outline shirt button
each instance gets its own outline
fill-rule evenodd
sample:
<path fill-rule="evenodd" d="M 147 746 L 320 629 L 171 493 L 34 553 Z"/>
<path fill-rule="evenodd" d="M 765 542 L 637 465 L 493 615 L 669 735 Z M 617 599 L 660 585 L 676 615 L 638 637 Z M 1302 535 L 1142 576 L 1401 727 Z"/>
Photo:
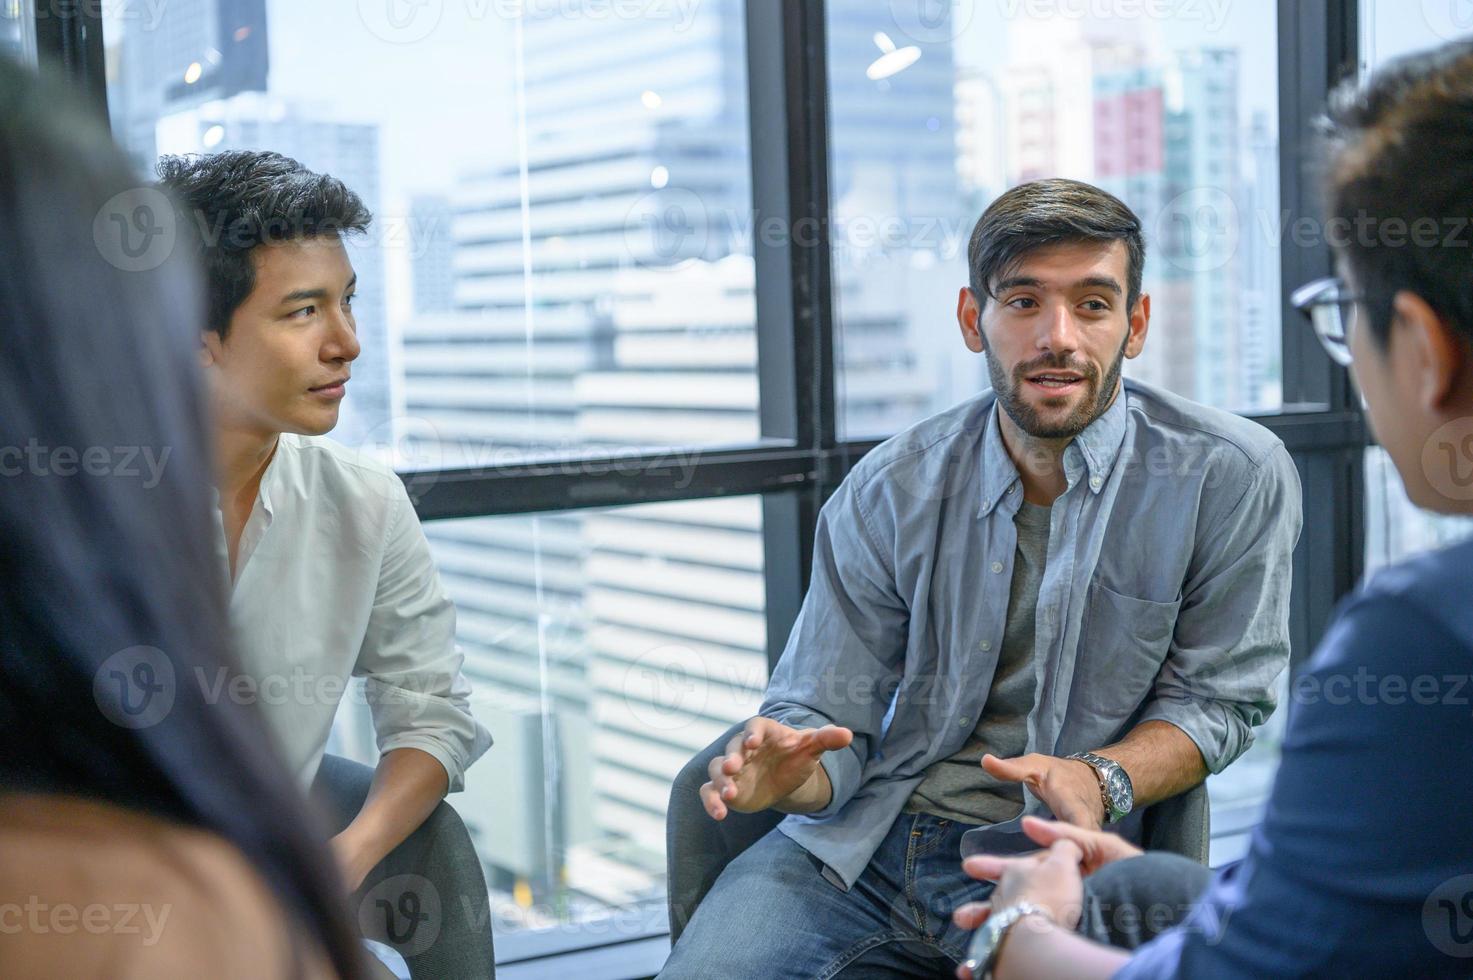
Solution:
<path fill-rule="evenodd" d="M 998 561 L 994 561 L 990 566 L 993 573 L 1001 573 L 1003 569 L 1002 563 Z"/>
<path fill-rule="evenodd" d="M 1007 491 L 1008 495 L 1014 493 L 1017 489 L 1017 484 L 1012 485 Z"/>
<path fill-rule="evenodd" d="M 958 720 L 958 726 L 964 728 L 968 727 L 970 723 L 966 718 L 963 718 Z"/>
<path fill-rule="evenodd" d="M 1091 478 L 1090 483 L 1091 487 L 1098 490 L 1102 484 L 1102 477 L 1096 476 Z"/>
<path fill-rule="evenodd" d="M 991 645 L 990 641 L 985 640 L 980 642 L 979 647 L 980 650 L 985 652 L 990 650 L 992 645 Z"/>

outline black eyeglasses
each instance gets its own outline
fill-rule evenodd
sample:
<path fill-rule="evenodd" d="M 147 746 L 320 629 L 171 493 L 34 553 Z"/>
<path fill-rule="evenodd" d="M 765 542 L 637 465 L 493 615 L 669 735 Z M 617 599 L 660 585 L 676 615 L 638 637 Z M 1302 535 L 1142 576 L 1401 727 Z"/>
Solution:
<path fill-rule="evenodd" d="M 1349 331 L 1354 327 L 1356 307 L 1361 297 L 1351 292 L 1342 280 L 1336 277 L 1325 277 L 1301 286 L 1290 295 L 1291 305 L 1308 317 L 1320 342 L 1332 360 L 1343 366 L 1351 366 L 1352 359 L 1348 344 Z"/>

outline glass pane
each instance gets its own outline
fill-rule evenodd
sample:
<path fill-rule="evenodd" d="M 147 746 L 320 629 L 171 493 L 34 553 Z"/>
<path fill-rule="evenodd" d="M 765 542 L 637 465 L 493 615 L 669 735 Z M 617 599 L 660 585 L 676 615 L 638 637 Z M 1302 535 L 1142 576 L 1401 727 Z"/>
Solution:
<path fill-rule="evenodd" d="M 1391 459 L 1379 446 L 1368 447 L 1365 456 L 1366 497 L 1366 542 L 1365 565 L 1367 573 L 1416 553 L 1452 544 L 1473 535 L 1473 518 L 1438 514 L 1419 508 L 1411 502 Z M 1473 458 L 1462 463 L 1473 473 Z"/>
<path fill-rule="evenodd" d="M 0 56 L 8 56 L 33 65 L 36 59 L 34 28 L 34 0 L 0 0 Z"/>
<path fill-rule="evenodd" d="M 1418 552 L 1447 545 L 1473 534 L 1473 519 L 1432 513 L 1412 505 L 1391 460 L 1381 448 L 1372 446 L 1366 451 L 1366 545 L 1365 564 L 1367 572 Z M 1361 69 L 1364 74 L 1401 55 L 1438 46 L 1450 40 L 1473 36 L 1473 7 L 1456 0 L 1415 4 L 1409 17 L 1407 5 L 1383 0 L 1361 0 Z M 1466 462 L 1473 471 L 1473 459 Z"/>
<path fill-rule="evenodd" d="M 535 948 L 537 936 L 503 939 L 572 923 L 600 929 L 606 938 L 647 921 L 664 928 L 665 813 L 672 780 L 683 764 L 730 726 L 755 714 L 767 681 L 761 499 L 733 497 L 534 517 L 498 517 L 430 522 L 425 528 L 444 582 L 457 608 L 458 639 L 473 687 L 473 710 L 496 740 L 486 757 L 468 771 L 465 792 L 449 797 L 471 830 L 491 887 L 498 953 Z M 365 714 L 352 721 L 360 751 L 372 752 L 372 733 Z M 352 733 L 340 733 L 339 751 L 352 751 Z"/>
<path fill-rule="evenodd" d="M 1092 182 L 1125 200 L 1143 220 L 1148 253 L 1143 286 L 1153 299 L 1151 330 L 1142 356 L 1126 363 L 1126 373 L 1212 405 L 1238 410 L 1272 410 L 1281 406 L 1277 76 L 1274 0 L 1230 4 L 1209 15 L 1207 6 L 1183 5 L 1165 17 L 1148 5 L 1049 5 L 835 0 L 828 5 L 832 168 L 843 429 L 850 437 L 887 434 L 989 387 L 985 361 L 964 349 L 956 323 L 957 294 L 967 281 L 966 245 L 976 218 L 1002 190 L 1032 179 L 1060 175 Z"/>
<path fill-rule="evenodd" d="M 1360 0 L 1361 10 L 1360 58 L 1362 71 L 1366 72 L 1398 56 L 1439 45 L 1447 41 L 1473 36 L 1473 6 L 1463 0 L 1425 0 L 1409 5 L 1401 0 Z"/>
<path fill-rule="evenodd" d="M 751 245 L 734 216 L 750 210 L 744 21 L 741 3 L 665 4 L 356 4 L 348 17 L 336 5 L 277 0 L 179 0 L 162 7 L 155 22 L 115 15 L 108 22 L 110 94 L 116 132 L 146 169 L 159 153 L 270 148 L 346 180 L 376 214 L 374 228 L 349 248 L 360 279 L 356 318 L 363 345 L 335 438 L 391 458 L 400 469 L 432 469 L 652 445 L 712 445 L 752 441 L 759 434 Z"/>

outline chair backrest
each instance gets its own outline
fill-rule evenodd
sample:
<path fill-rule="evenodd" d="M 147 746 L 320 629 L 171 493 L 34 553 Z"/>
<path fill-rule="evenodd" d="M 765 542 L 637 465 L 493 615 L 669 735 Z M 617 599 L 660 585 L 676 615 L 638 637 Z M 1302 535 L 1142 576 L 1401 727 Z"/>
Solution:
<path fill-rule="evenodd" d="M 667 858 L 668 908 L 672 946 L 727 863 L 775 827 L 784 815 L 771 810 L 750 814 L 732 812 L 722 821 L 711 820 L 699 798 L 699 787 L 708 780 L 709 763 L 723 752 L 728 741 L 744 729 L 744 722 L 735 725 L 689 761 L 673 781 L 667 815 Z M 1182 794 L 1150 806 L 1142 814 L 1142 842 L 1147 849 L 1175 852 L 1206 865 L 1209 839 L 1209 801 L 1204 783 Z"/>

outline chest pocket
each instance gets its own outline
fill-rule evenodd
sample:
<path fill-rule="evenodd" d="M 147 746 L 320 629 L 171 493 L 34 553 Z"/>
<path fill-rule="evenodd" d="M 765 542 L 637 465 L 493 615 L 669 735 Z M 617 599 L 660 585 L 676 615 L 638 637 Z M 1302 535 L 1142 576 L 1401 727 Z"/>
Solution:
<path fill-rule="evenodd" d="M 1090 585 L 1070 696 L 1071 712 L 1087 712 L 1095 718 L 1122 721 L 1133 714 L 1147 696 L 1169 651 L 1181 600 L 1162 602 L 1126 596 L 1095 582 Z"/>

